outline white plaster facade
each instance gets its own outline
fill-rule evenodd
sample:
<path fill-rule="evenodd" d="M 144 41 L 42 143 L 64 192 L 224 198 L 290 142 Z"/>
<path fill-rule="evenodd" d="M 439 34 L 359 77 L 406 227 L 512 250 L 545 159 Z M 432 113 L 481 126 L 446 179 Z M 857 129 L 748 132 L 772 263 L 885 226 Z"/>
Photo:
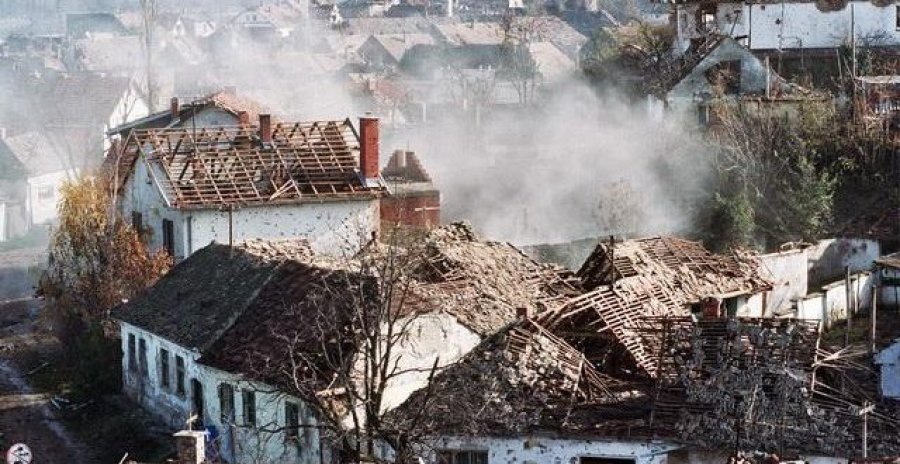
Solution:
<path fill-rule="evenodd" d="M 247 381 L 238 376 L 198 363 L 200 355 L 197 351 L 184 348 L 170 341 L 129 324 L 121 322 L 123 360 L 123 391 L 166 424 L 176 430 L 185 428 L 187 419 L 195 413 L 195 385 L 200 385 L 203 408 L 203 424 L 214 436 L 206 449 L 230 463 L 280 463 L 319 464 L 323 449 L 312 410 L 300 400 L 278 392 L 270 386 Z M 287 424 L 286 403 L 298 405 L 300 414 L 300 428 L 297 440 L 288 437 L 284 430 Z M 233 393 L 233 411 L 230 415 L 221 413 L 221 388 L 222 384 L 231 386 Z M 255 426 L 247 424 L 243 391 L 254 392 L 256 420 Z M 169 386 L 163 386 L 161 354 L 163 349 L 168 351 Z M 176 356 L 184 360 L 184 393 L 179 393 Z M 146 371 L 141 366 L 141 339 L 146 349 Z M 133 351 L 129 348 L 132 335 L 136 346 Z M 133 370 L 130 360 L 133 352 L 136 357 Z"/>
<path fill-rule="evenodd" d="M 900 30 L 897 16 L 898 6 L 894 4 L 880 6 L 868 1 L 851 1 L 842 10 L 825 12 L 819 10 L 815 2 L 797 2 L 765 3 L 720 3 L 706 7 L 694 3 L 677 6 L 676 21 L 677 35 L 676 46 L 679 51 L 686 51 L 692 39 L 701 37 L 705 31 L 711 30 L 734 37 L 745 37 L 745 45 L 752 50 L 816 49 L 833 49 L 850 42 L 851 30 L 858 44 L 871 41 L 872 45 L 889 46 L 900 45 Z"/>
<path fill-rule="evenodd" d="M 846 320 L 848 313 L 847 296 L 848 298 L 847 286 L 845 280 L 839 280 L 823 286 L 821 292 L 813 293 L 796 300 L 795 309 L 790 316 L 800 319 L 822 321 L 823 330 L 831 327 L 839 321 Z M 850 275 L 850 293 L 851 307 L 862 309 L 867 309 L 871 307 L 872 288 L 875 282 L 875 276 L 867 271 Z"/>
<path fill-rule="evenodd" d="M 583 458 L 602 458 L 632 460 L 636 464 L 666 464 L 668 452 L 678 450 L 680 446 L 667 442 L 653 441 L 622 441 L 598 439 L 568 439 L 546 438 L 539 436 L 527 436 L 508 438 L 476 437 L 470 438 L 450 436 L 437 439 L 433 444 L 434 450 L 443 451 L 451 450 L 480 451 L 486 452 L 488 464 L 580 464 Z M 436 463 L 436 455 L 432 452 L 427 462 Z"/>
<path fill-rule="evenodd" d="M 765 315 L 771 315 L 791 308 L 794 300 L 804 297 L 808 294 L 808 260 L 805 248 L 767 254 L 759 256 L 761 266 L 769 272 L 773 278 L 773 289 L 766 293 L 766 302 Z"/>
<path fill-rule="evenodd" d="M 46 224 L 54 221 L 57 217 L 57 207 L 60 196 L 59 190 L 64 182 L 78 175 L 76 170 L 62 170 L 30 177 L 26 179 L 26 207 L 29 223 L 33 225 Z"/>
<path fill-rule="evenodd" d="M 163 176 L 143 160 L 138 160 L 120 195 L 120 211 L 127 219 L 134 213 L 140 213 L 145 242 L 152 250 L 164 247 L 163 221 L 171 221 L 174 241 L 173 251 L 176 260 L 184 259 L 195 251 L 213 242 L 225 244 L 242 242 L 251 239 L 276 239 L 302 236 L 309 239 L 312 249 L 318 254 L 340 256 L 354 252 L 370 239 L 379 226 L 379 201 L 375 198 L 366 198 L 319 201 L 313 198 L 295 203 L 289 203 L 239 207 L 230 212 L 223 208 L 185 209 L 171 208 L 157 181 Z"/>
<path fill-rule="evenodd" d="M 875 363 L 880 366 L 880 388 L 882 396 L 886 398 L 896 399 L 900 399 L 900 338 L 891 345 L 878 353 L 875 357 Z"/>

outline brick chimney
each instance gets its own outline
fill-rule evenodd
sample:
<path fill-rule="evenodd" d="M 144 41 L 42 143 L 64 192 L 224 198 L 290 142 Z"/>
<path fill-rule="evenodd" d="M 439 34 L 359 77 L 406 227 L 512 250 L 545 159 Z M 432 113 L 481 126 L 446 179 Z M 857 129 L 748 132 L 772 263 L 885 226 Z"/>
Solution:
<path fill-rule="evenodd" d="M 174 434 L 177 454 L 177 458 L 176 462 L 179 464 L 201 464 L 206 462 L 205 449 L 205 431 L 200 431 L 183 430 Z"/>
<path fill-rule="evenodd" d="M 271 114 L 259 114 L 259 132 L 261 143 L 266 144 L 271 144 L 273 136 L 272 131 Z"/>
<path fill-rule="evenodd" d="M 244 111 L 240 111 L 237 113 L 238 121 L 240 126 L 245 127 L 250 125 L 250 117 L 248 112 Z"/>
<path fill-rule="evenodd" d="M 379 152 L 380 148 L 379 131 L 379 121 L 377 117 L 369 116 L 360 117 L 360 169 L 362 174 L 365 179 L 375 179 L 379 177 Z"/>
<path fill-rule="evenodd" d="M 170 108 L 171 116 L 172 118 L 176 118 L 180 112 L 180 103 L 178 98 L 177 97 L 173 97 L 170 102 Z"/>

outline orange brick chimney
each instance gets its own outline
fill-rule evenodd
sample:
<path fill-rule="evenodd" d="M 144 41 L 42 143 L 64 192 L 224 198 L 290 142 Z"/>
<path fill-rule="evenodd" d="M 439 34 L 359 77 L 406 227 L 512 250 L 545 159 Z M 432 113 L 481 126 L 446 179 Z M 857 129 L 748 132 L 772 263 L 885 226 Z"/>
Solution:
<path fill-rule="evenodd" d="M 272 129 L 271 119 L 271 115 L 267 114 L 259 114 L 259 129 L 260 139 L 261 143 L 266 144 L 271 144 L 273 136 Z"/>
<path fill-rule="evenodd" d="M 248 112 L 246 111 L 238 111 L 237 115 L 238 117 L 238 121 L 240 126 L 245 127 L 250 125 L 250 117 Z"/>
<path fill-rule="evenodd" d="M 362 175 L 365 179 L 375 179 L 379 177 L 379 152 L 380 148 L 379 129 L 379 121 L 377 117 L 368 116 L 360 117 L 360 168 Z"/>

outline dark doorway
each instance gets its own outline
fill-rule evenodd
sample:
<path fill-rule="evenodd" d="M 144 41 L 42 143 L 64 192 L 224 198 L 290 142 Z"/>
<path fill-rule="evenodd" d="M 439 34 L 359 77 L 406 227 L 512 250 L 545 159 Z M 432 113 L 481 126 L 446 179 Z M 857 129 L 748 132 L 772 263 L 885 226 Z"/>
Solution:
<path fill-rule="evenodd" d="M 634 459 L 620 458 L 591 457 L 580 457 L 580 464 L 635 464 L 636 461 Z"/>
<path fill-rule="evenodd" d="M 196 422 L 193 424 L 201 428 L 204 424 L 204 401 L 202 384 L 196 379 L 191 379 L 192 405 L 192 414 L 197 416 Z"/>

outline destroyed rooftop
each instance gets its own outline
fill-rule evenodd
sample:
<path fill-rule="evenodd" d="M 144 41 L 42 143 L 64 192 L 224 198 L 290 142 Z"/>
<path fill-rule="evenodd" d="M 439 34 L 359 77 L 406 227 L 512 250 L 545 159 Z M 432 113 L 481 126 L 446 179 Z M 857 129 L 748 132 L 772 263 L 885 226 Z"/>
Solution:
<path fill-rule="evenodd" d="M 119 164 L 108 171 L 118 174 L 118 184 L 123 186 L 138 160 L 148 163 L 167 202 L 174 208 L 217 208 L 226 205 L 242 205 L 302 202 L 305 196 L 321 200 L 334 199 L 375 198 L 382 188 L 367 186 L 359 171 L 359 138 L 350 120 L 288 123 L 273 124 L 270 142 L 264 141 L 257 126 L 243 126 L 200 128 L 138 129 L 132 130 L 118 156 L 114 151 L 109 154 L 107 164 Z"/>

